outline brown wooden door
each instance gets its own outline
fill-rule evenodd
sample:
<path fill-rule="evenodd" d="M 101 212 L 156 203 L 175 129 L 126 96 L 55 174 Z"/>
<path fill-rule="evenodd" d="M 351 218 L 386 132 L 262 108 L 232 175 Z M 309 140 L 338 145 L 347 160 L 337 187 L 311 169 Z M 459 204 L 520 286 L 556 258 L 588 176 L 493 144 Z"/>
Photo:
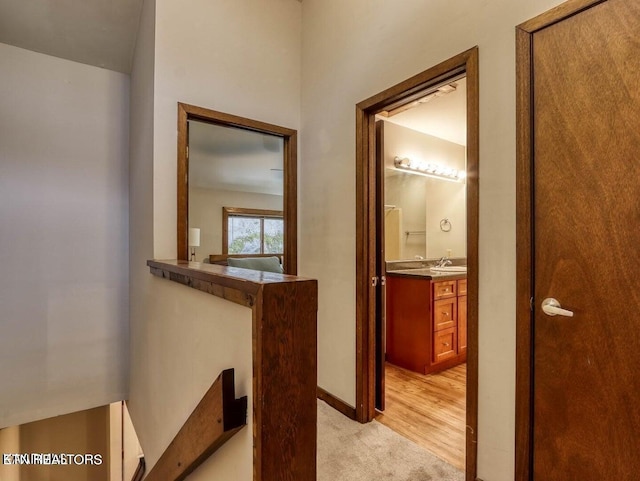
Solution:
<path fill-rule="evenodd" d="M 640 1 L 608 0 L 533 32 L 531 48 L 533 183 L 533 328 L 532 470 L 535 481 L 640 480 L 640 192 Z M 545 315 L 540 306 L 545 298 L 556 298 L 562 307 L 575 313 L 573 317 Z"/>

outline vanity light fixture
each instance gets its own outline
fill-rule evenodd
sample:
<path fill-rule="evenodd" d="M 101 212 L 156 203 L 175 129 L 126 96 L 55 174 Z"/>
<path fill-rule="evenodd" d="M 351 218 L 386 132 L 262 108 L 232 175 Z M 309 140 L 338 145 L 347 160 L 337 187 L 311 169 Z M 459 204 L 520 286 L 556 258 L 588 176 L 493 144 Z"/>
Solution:
<path fill-rule="evenodd" d="M 438 164 L 420 161 L 414 161 L 408 158 L 395 157 L 394 162 L 395 169 L 401 171 L 424 176 L 445 180 L 457 182 L 463 181 L 466 175 L 464 171 L 444 166 Z"/>

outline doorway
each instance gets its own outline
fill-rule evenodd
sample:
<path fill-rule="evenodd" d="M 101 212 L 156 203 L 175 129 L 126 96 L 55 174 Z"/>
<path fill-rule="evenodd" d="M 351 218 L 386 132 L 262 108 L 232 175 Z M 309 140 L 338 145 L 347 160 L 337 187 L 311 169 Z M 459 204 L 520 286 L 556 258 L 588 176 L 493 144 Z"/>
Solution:
<path fill-rule="evenodd" d="M 640 460 L 637 454 L 637 435 L 640 429 L 640 406 L 636 400 L 640 377 L 638 366 L 640 347 L 640 294 L 638 246 L 640 242 L 638 193 L 640 189 L 640 134 L 637 127 L 640 122 L 640 65 L 636 56 L 640 34 L 640 4 L 623 0 L 594 1 L 572 0 L 517 27 L 517 115 L 518 121 L 517 230 L 516 480 L 521 481 L 599 480 L 638 479 Z"/>
<path fill-rule="evenodd" d="M 466 257 L 467 273 L 466 282 L 459 284 L 459 278 L 454 276 L 449 285 L 452 291 L 442 292 L 444 301 L 457 309 L 458 291 L 463 285 L 466 290 L 464 298 L 467 315 L 466 372 L 466 404 L 465 465 L 466 479 L 475 479 L 476 467 L 476 449 L 478 374 L 477 312 L 478 306 L 478 49 L 473 48 L 425 71 L 358 104 L 356 109 L 357 133 L 357 220 L 356 229 L 358 257 L 356 269 L 357 285 L 356 313 L 357 317 L 356 402 L 356 418 L 361 422 L 371 421 L 376 415 L 376 407 L 383 408 L 385 380 L 385 332 L 384 321 L 386 291 L 388 279 L 385 275 L 386 261 L 383 254 L 384 236 L 384 162 L 380 162 L 382 142 L 376 139 L 376 130 L 380 139 L 380 127 L 376 128 L 376 115 L 403 110 L 464 77 L 466 84 L 467 117 L 466 122 Z M 441 329 L 440 334 L 451 336 L 449 341 L 443 339 L 442 345 L 456 346 L 435 354 L 435 337 L 427 341 L 430 351 L 426 357 L 455 364 L 452 358 L 461 353 L 456 322 Z M 396 169 L 411 168 L 411 161 L 398 156 Z M 444 230 L 449 228 L 448 220 L 443 217 Z M 446 172 L 454 176 L 452 168 Z M 448 257 L 445 250 L 441 257 Z"/>
<path fill-rule="evenodd" d="M 429 89 L 423 97 L 405 106 L 378 114 L 376 124 L 376 156 L 383 185 L 381 189 L 384 206 L 384 220 L 379 240 L 384 268 L 384 295 L 376 324 L 382 342 L 376 365 L 376 420 L 402 435 L 457 468 L 464 469 L 466 420 L 465 409 L 467 339 L 466 204 L 466 77 L 462 75 Z"/>

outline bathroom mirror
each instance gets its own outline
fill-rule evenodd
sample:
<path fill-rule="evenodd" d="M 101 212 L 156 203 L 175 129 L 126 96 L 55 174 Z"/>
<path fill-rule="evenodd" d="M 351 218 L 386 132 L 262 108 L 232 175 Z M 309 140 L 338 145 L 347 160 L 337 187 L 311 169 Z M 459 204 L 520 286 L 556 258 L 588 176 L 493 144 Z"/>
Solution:
<path fill-rule="evenodd" d="M 178 259 L 225 264 L 227 257 L 257 257 L 276 256 L 281 259 L 284 273 L 296 275 L 297 267 L 296 178 L 297 131 L 286 128 L 190 105 L 179 103 L 178 108 L 178 217 L 177 221 Z"/>
<path fill-rule="evenodd" d="M 449 80 L 417 101 L 402 107 L 390 110 L 379 116 L 376 132 L 376 140 L 384 167 L 384 212 L 385 260 L 437 259 L 443 257 L 466 258 L 467 254 L 466 170 L 467 138 L 466 78 L 462 77 L 453 81 Z"/>

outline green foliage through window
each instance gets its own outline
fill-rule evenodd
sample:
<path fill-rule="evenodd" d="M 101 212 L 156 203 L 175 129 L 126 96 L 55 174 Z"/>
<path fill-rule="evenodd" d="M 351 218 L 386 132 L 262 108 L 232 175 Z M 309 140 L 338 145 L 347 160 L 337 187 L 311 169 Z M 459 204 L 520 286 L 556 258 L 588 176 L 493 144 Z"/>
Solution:
<path fill-rule="evenodd" d="M 282 254 L 284 250 L 284 223 L 282 217 L 251 215 L 242 215 L 230 214 L 228 217 L 228 245 L 227 254 Z"/>

